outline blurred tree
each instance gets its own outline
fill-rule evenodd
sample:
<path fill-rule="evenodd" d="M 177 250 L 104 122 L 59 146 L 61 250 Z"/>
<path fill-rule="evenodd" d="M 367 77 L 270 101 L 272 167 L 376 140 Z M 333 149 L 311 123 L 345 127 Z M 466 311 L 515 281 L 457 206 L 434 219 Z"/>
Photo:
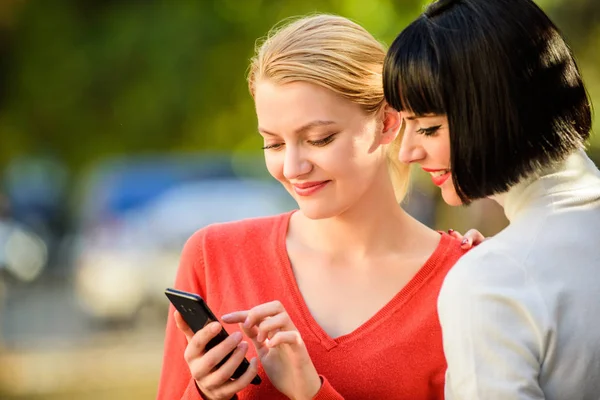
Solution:
<path fill-rule="evenodd" d="M 123 153 L 205 150 L 258 150 L 260 145 L 252 103 L 246 87 L 245 74 L 257 38 L 264 36 L 271 26 L 286 17 L 319 11 L 344 15 L 363 25 L 382 41 L 390 43 L 399 31 L 422 10 L 424 0 L 306 0 L 302 2 L 274 0 L 226 0 L 136 1 L 78 0 L 31 1 L 1 0 L 0 14 L 0 165 L 22 154 L 52 154 L 76 170 L 108 155 Z M 593 98 L 597 98 L 600 79 L 596 70 L 598 51 L 598 4 L 596 0 L 540 0 L 540 5 L 548 10 L 571 39 L 582 64 Z"/>
<path fill-rule="evenodd" d="M 578 61 L 593 104 L 600 105 L 600 70 L 598 66 L 600 62 L 600 18 L 600 2 L 596 0 L 573 0 L 569 1 L 545 0 L 541 3 L 549 3 L 546 8 L 548 13 L 564 34 Z M 591 152 L 596 161 L 600 163 L 600 119 L 594 118 L 593 129 L 596 134 L 592 136 L 593 147 Z"/>
<path fill-rule="evenodd" d="M 419 1 L 406 2 L 411 12 L 400 18 L 391 1 L 383 0 L 367 3 L 361 1 L 313 0 L 303 2 L 211 0 L 170 2 L 166 1 L 138 2 L 60 0 L 51 2 L 26 2 L 19 11 L 17 22 L 10 33 L 11 45 L 4 52 L 10 62 L 2 76 L 7 83 L 6 101 L 0 117 L 0 131 L 3 137 L 11 136 L 3 144 L 0 156 L 4 162 L 20 153 L 53 153 L 73 167 L 80 167 L 108 154 L 151 151 L 258 149 L 260 144 L 255 129 L 253 108 L 246 88 L 245 73 L 257 38 L 263 36 L 273 24 L 286 17 L 317 11 L 340 13 L 356 19 L 378 34 L 394 34 L 402 27 L 399 22 L 413 16 L 419 9 Z"/>

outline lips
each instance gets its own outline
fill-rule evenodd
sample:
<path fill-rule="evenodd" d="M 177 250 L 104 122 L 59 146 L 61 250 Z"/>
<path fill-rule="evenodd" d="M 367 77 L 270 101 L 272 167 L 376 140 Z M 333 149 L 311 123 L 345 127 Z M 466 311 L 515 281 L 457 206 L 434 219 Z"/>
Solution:
<path fill-rule="evenodd" d="M 293 189 L 298 195 L 303 196 L 309 196 L 317 192 L 326 186 L 330 181 L 326 180 L 327 181 L 318 181 L 310 182 L 296 183 L 292 184 Z"/>
<path fill-rule="evenodd" d="M 447 169 L 431 169 L 423 168 L 424 171 L 428 172 L 431 176 L 433 182 L 436 186 L 440 186 L 444 184 L 448 179 L 451 175 L 451 171 Z"/>

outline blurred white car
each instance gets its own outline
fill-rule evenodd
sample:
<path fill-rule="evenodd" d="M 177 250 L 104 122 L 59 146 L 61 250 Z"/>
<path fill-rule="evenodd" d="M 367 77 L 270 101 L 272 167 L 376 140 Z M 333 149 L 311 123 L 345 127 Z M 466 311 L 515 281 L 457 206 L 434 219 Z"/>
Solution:
<path fill-rule="evenodd" d="M 36 234 L 23 226 L 12 221 L 0 220 L 0 272 L 5 271 L 10 275 L 18 280 L 27 282 L 32 281 L 38 277 L 47 263 L 48 257 L 47 247 L 43 240 Z"/>
<path fill-rule="evenodd" d="M 296 206 L 291 197 L 277 182 L 255 179 L 219 178 L 186 182 L 175 185 L 146 202 L 141 206 L 129 209 L 117 218 L 111 218 L 107 223 L 98 225 L 77 239 L 75 269 L 75 289 L 77 298 L 87 314 L 97 320 L 114 321 L 132 320 L 138 312 L 146 307 L 158 307 L 162 310 L 167 304 L 164 294 L 165 287 L 172 286 L 183 244 L 195 231 L 212 223 L 231 221 L 245 218 L 272 215 L 290 210 Z"/>

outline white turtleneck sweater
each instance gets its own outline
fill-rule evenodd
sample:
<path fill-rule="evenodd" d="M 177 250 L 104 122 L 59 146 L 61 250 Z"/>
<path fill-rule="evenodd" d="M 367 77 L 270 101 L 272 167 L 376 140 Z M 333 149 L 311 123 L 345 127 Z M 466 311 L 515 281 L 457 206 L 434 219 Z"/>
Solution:
<path fill-rule="evenodd" d="M 443 332 L 444 349 L 448 364 L 446 391 L 446 399 L 476 400 L 550 399 L 555 400 L 600 400 L 600 172 L 582 150 L 575 153 L 559 166 L 548 170 L 539 178 L 518 184 L 497 199 L 503 206 L 510 225 L 463 256 L 447 275 L 438 299 L 438 310 Z"/>

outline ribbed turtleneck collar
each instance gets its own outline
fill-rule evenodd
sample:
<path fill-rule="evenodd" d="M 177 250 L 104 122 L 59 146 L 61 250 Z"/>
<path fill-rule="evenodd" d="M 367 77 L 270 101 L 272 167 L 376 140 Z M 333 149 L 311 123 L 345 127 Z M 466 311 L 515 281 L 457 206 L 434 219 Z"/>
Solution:
<path fill-rule="evenodd" d="M 580 150 L 572 154 L 563 162 L 548 168 L 534 178 L 525 180 L 514 186 L 508 192 L 492 197 L 504 207 L 505 214 L 509 221 L 513 222 L 520 214 L 533 207 L 537 209 L 583 202 L 590 202 L 591 197 L 597 197 L 597 190 L 600 185 L 600 172 L 584 151 Z M 596 190 L 586 190 L 592 188 Z"/>

